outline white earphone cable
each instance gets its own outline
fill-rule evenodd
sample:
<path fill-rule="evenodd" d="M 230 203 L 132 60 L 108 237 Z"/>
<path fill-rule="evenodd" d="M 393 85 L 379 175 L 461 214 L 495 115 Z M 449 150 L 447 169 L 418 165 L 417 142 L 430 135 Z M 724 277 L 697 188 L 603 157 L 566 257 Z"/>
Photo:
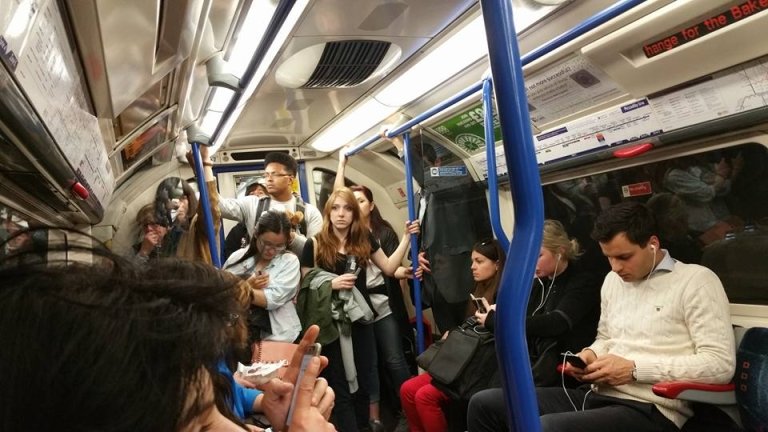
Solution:
<path fill-rule="evenodd" d="M 656 247 L 652 245 L 651 244 L 651 248 L 653 253 L 653 257 L 651 267 L 647 276 L 646 277 L 645 281 L 647 282 L 654 271 L 656 266 Z"/>
<path fill-rule="evenodd" d="M 564 393 L 569 401 L 575 412 L 578 412 L 579 410 L 572 399 L 565 385 L 565 371 L 566 357 L 569 355 L 573 355 L 573 352 L 567 351 L 562 354 L 563 358 L 562 364 L 563 366 L 561 370 L 561 383 Z M 585 394 L 583 402 L 581 406 L 581 411 L 584 411 L 586 403 L 588 397 L 592 392 L 592 388 Z"/>
<path fill-rule="evenodd" d="M 558 253 L 558 258 L 553 273 L 551 282 L 546 290 L 546 294 L 544 289 L 544 285 L 540 278 L 537 278 L 542 286 L 542 299 L 536 309 L 532 313 L 532 315 L 536 314 L 540 309 L 544 307 L 549 296 L 551 292 L 557 276 L 557 272 L 559 264 L 560 259 L 560 255 Z"/>

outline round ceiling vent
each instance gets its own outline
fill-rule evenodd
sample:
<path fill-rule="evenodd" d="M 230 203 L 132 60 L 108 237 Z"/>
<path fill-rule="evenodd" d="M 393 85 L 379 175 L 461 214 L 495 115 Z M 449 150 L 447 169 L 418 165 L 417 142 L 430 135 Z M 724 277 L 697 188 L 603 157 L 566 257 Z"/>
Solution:
<path fill-rule="evenodd" d="M 400 58 L 401 50 L 397 45 L 390 42 L 374 40 L 344 40 L 317 44 L 303 49 L 290 57 L 279 66 L 276 73 L 276 80 L 279 85 L 289 88 L 340 88 L 357 86 L 368 80 L 382 75 L 392 69 Z"/>

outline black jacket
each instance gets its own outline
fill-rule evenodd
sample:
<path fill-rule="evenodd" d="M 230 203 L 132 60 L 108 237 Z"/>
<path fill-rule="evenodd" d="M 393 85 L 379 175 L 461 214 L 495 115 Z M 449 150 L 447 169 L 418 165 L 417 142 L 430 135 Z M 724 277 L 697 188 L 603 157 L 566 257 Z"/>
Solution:
<path fill-rule="evenodd" d="M 559 352 L 570 350 L 574 353 L 589 345 L 595 340 L 600 313 L 600 290 L 603 279 L 598 275 L 582 269 L 578 264 L 570 263 L 568 269 L 555 278 L 554 285 L 551 279 L 538 280 L 534 280 L 527 310 L 526 331 L 529 348 L 536 339 L 553 338 L 557 340 Z M 487 317 L 485 326 L 491 331 L 495 331 L 495 314 L 492 310 Z M 546 298 L 544 305 L 541 301 Z"/>
<path fill-rule="evenodd" d="M 534 281 L 528 307 L 526 323 L 526 333 L 529 340 L 529 347 L 533 338 L 554 338 L 558 340 L 559 353 L 569 350 L 575 353 L 595 340 L 600 313 L 600 290 L 603 278 L 572 262 L 565 271 L 556 277 L 553 284 L 551 279 L 546 279 L 541 282 Z M 547 300 L 541 305 L 543 298 Z"/>

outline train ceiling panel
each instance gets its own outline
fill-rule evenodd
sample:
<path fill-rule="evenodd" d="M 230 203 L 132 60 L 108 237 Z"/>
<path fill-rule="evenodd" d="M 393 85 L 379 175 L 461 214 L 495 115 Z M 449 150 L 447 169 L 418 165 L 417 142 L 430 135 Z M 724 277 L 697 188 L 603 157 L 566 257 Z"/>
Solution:
<path fill-rule="evenodd" d="M 202 0 L 181 0 L 170 2 L 159 0 L 135 0 L 128 2 L 108 2 L 93 0 L 70 0 L 67 5 L 83 59 L 83 64 L 98 116 L 110 118 L 119 115 L 158 81 L 167 75 L 189 55 L 203 2 Z"/>
<path fill-rule="evenodd" d="M 254 94 L 232 130 L 226 149 L 264 144 L 281 145 L 300 145 L 366 94 L 388 73 L 407 61 L 444 29 L 477 3 L 470 0 L 423 0 L 416 2 L 368 0 L 357 0 L 353 9 L 346 0 L 320 0 L 313 2 L 271 66 L 270 71 Z M 349 62 L 360 62 L 355 70 L 366 69 L 365 76 L 348 76 L 348 71 L 343 66 Z M 266 143 L 276 135 L 281 136 L 280 140 Z M 345 53 L 337 53 L 340 48 L 346 49 Z"/>

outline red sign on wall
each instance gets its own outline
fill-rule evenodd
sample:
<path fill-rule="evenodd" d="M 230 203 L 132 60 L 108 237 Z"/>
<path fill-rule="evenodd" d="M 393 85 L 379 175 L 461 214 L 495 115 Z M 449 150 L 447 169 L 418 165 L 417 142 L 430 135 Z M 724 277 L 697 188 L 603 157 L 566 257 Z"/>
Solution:
<path fill-rule="evenodd" d="M 653 193 L 652 188 L 650 182 L 643 182 L 627 185 L 622 186 L 622 194 L 624 198 L 631 197 L 649 195 Z"/>

